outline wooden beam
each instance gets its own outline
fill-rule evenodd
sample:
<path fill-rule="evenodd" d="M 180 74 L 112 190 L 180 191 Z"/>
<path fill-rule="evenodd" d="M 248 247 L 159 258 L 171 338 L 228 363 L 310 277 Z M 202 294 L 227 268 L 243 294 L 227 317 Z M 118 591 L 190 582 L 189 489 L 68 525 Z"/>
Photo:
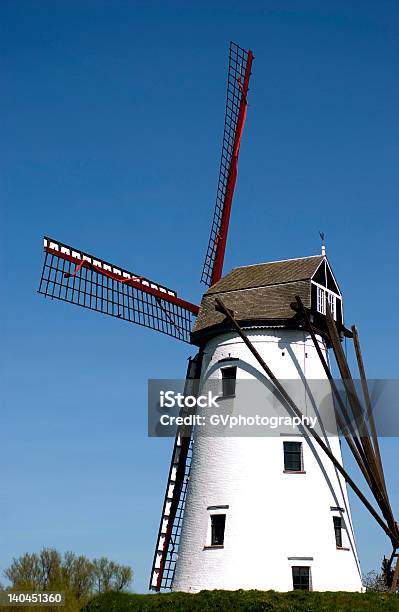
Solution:
<path fill-rule="evenodd" d="M 364 452 L 359 440 L 354 430 L 350 419 L 327 362 L 322 352 L 307 311 L 304 306 L 300 297 L 296 296 L 298 311 L 304 319 L 305 328 L 311 336 L 315 348 L 324 370 L 330 382 L 332 390 L 341 410 L 345 423 L 343 423 L 341 416 L 337 411 L 336 414 L 338 425 L 369 487 L 372 488 L 371 480 L 366 465 L 366 460 Z M 353 438 L 353 442 L 351 437 L 345 433 L 345 427 L 349 430 Z"/>
<path fill-rule="evenodd" d="M 381 501 L 380 485 L 377 482 L 363 447 L 359 448 L 359 439 L 353 434 L 353 430 L 349 428 L 354 438 L 355 448 L 350 437 L 344 435 L 349 447 L 363 474 L 387 521 L 391 526 L 392 530 L 396 532 L 397 528 L 387 494 L 386 487 L 384 487 L 385 498 L 383 502 L 383 507 L 381 507 Z M 332 386 L 333 391 L 342 411 L 347 424 L 349 419 L 347 412 L 337 388 L 329 367 L 320 348 L 307 311 L 302 302 L 299 296 L 296 296 L 297 304 L 296 310 L 302 315 L 305 325 L 311 336 L 320 360 Z M 342 424 L 339 413 L 337 413 L 338 426 L 342 428 Z M 338 334 L 336 334 L 336 339 L 338 343 L 339 349 L 341 349 L 341 345 Z M 350 374 L 349 366 L 346 367 Z M 377 490 L 380 497 L 377 498 Z M 334 345 L 330 337 L 331 342 L 334 348 Z"/>
<path fill-rule="evenodd" d="M 352 329 L 354 345 L 362 388 L 366 406 L 368 421 L 369 422 L 376 459 L 377 466 L 379 473 L 380 479 L 387 497 L 388 497 L 384 473 L 380 451 L 378 437 L 369 392 L 360 343 L 358 331 L 355 325 L 350 328 Z"/>
<path fill-rule="evenodd" d="M 337 329 L 327 301 L 326 306 L 326 320 L 333 349 L 351 408 L 354 416 L 358 423 L 360 438 L 367 460 L 367 465 L 372 485 L 371 489 L 378 504 L 385 518 L 393 531 L 397 533 L 397 526 L 390 505 L 389 501 L 386 496 L 384 488 L 381 482 L 377 468 L 376 459 L 364 418 L 363 410 L 357 395 L 352 376 L 343 351 Z"/>
<path fill-rule="evenodd" d="M 352 331 L 346 328 L 342 323 L 338 324 L 337 322 L 337 325 L 339 329 L 339 333 L 348 338 L 352 338 L 353 336 Z M 297 302 L 293 302 L 289 305 L 293 310 L 297 312 L 299 311 Z M 318 330 L 320 334 L 327 336 L 326 330 L 325 329 L 322 329 Z"/>
<path fill-rule="evenodd" d="M 395 593 L 397 592 L 399 584 L 399 554 L 397 554 L 396 557 L 396 564 L 394 572 L 393 577 L 391 588 L 391 591 Z"/>
<path fill-rule="evenodd" d="M 317 443 L 323 450 L 370 513 L 391 540 L 393 546 L 399 547 L 399 536 L 394 532 L 390 528 L 379 515 L 344 468 L 318 434 L 310 426 L 303 424 L 304 429 L 314 438 Z M 272 382 L 286 403 L 296 415 L 303 421 L 303 414 L 299 409 L 253 345 L 219 297 L 215 299 L 219 311 L 224 314 L 238 334 Z"/>

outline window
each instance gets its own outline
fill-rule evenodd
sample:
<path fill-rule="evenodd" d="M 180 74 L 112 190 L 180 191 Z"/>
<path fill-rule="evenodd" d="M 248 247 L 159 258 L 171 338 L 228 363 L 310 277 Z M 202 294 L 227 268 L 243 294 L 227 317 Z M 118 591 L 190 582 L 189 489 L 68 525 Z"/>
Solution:
<path fill-rule="evenodd" d="M 336 545 L 338 548 L 342 548 L 342 519 L 343 518 L 334 516 L 333 518 L 335 537 Z"/>
<path fill-rule="evenodd" d="M 236 378 L 237 366 L 228 366 L 230 367 L 225 367 L 221 369 L 222 375 L 222 397 L 234 397 L 235 393 L 236 383 Z"/>
<path fill-rule="evenodd" d="M 317 287 L 317 311 L 321 313 L 321 314 L 325 314 L 326 311 L 325 306 L 325 290 L 320 287 Z"/>
<path fill-rule="evenodd" d="M 215 514 L 211 516 L 211 546 L 223 546 L 224 542 L 224 534 L 225 530 L 226 514 Z"/>
<path fill-rule="evenodd" d="M 208 514 L 206 538 L 204 546 L 204 550 L 211 549 L 222 549 L 224 546 L 226 519 L 228 513 L 229 505 L 216 505 L 208 506 L 207 509 Z"/>
<path fill-rule="evenodd" d="M 310 582 L 310 567 L 296 566 L 292 566 L 293 588 L 295 590 L 310 590 L 311 585 Z"/>
<path fill-rule="evenodd" d="M 332 294 L 327 292 L 327 297 L 328 303 L 333 319 L 336 319 L 336 297 Z"/>
<path fill-rule="evenodd" d="M 326 300 L 327 300 L 333 319 L 336 320 L 336 295 L 325 289 L 321 287 L 317 286 L 317 311 L 322 314 L 326 315 Z"/>
<path fill-rule="evenodd" d="M 302 450 L 302 442 L 283 442 L 284 450 L 284 470 L 290 472 L 299 472 L 303 471 Z"/>

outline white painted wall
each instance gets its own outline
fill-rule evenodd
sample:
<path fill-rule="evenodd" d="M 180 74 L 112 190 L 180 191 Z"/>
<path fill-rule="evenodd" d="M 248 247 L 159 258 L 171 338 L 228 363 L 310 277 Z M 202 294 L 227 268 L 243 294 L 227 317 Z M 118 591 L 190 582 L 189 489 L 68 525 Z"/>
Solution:
<path fill-rule="evenodd" d="M 305 438 L 279 437 L 195 437 L 191 473 L 173 589 L 190 592 L 206 589 L 254 589 L 287 591 L 292 589 L 292 565 L 310 566 L 313 590 L 361 590 L 361 580 L 345 483 L 329 460 L 314 442 Z M 310 337 L 300 331 L 266 330 L 248 331 L 249 337 L 279 379 L 297 379 L 304 374 L 307 379 L 325 379 L 325 374 Z M 216 362 L 229 356 L 239 358 L 237 377 L 241 379 L 254 378 L 255 369 L 260 373 L 260 367 L 241 339 L 231 333 L 212 339 L 206 346 L 202 375 L 203 380 L 222 376 Z M 224 549 L 203 549 L 208 544 L 210 522 L 208 506 L 228 505 Z M 305 474 L 284 474 L 283 441 L 302 440 Z M 350 550 L 336 549 L 332 517 L 341 515 L 330 507 L 343 507 L 345 511 L 342 515 L 347 527 L 347 541 L 342 544 Z M 342 461 L 338 438 L 328 437 L 328 443 L 337 458 Z M 322 349 L 326 351 L 324 342 L 319 338 Z"/>

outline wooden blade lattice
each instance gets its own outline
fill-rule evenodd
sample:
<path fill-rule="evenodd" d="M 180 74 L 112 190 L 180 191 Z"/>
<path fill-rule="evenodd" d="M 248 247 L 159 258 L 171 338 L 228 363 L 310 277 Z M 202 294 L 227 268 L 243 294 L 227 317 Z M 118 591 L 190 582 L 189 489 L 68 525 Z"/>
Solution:
<path fill-rule="evenodd" d="M 172 588 L 178 554 L 187 493 L 187 489 L 190 477 L 192 453 L 193 433 L 193 425 L 181 425 L 178 429 L 175 439 L 159 529 L 152 568 L 149 588 L 156 591 L 168 590 Z M 190 395 L 197 396 L 203 356 L 203 352 L 201 350 L 194 358 L 190 359 L 187 371 L 184 395 Z M 180 415 L 184 415 L 187 409 L 183 408 Z"/>
<path fill-rule="evenodd" d="M 209 287 L 221 277 L 231 207 L 237 172 L 237 164 L 242 133 L 244 125 L 247 103 L 247 96 L 253 56 L 251 51 L 247 51 L 232 42 L 230 45 L 225 119 L 219 175 L 215 208 L 206 255 L 201 277 L 201 281 Z"/>
<path fill-rule="evenodd" d="M 198 307 L 177 297 L 176 292 L 142 277 L 137 276 L 111 264 L 45 237 L 44 244 L 45 256 L 39 290 L 44 296 L 68 302 L 76 305 L 150 328 L 188 343 L 190 343 L 190 334 L 195 317 L 198 312 Z"/>

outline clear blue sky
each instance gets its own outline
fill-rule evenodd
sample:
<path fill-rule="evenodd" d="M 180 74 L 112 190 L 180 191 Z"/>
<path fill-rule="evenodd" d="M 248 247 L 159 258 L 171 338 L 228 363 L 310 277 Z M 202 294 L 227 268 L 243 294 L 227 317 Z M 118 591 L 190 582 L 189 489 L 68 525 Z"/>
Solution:
<path fill-rule="evenodd" d="M 94 556 L 104 555 L 134 567 L 136 591 L 146 590 L 173 441 L 146 438 L 146 379 L 183 377 L 190 347 L 160 334 L 62 303 L 46 301 L 36 294 L 42 262 L 42 235 L 46 233 L 176 289 L 186 300 L 200 300 L 199 280 L 214 202 L 222 131 L 228 42 L 234 40 L 255 52 L 248 119 L 241 150 L 238 186 L 234 203 L 225 270 L 241 265 L 319 253 L 319 228 L 326 232 L 328 254 L 344 294 L 347 323 L 359 326 L 369 377 L 397 377 L 398 291 L 399 9 L 397 2 L 219 1 L 207 2 L 63 1 L 5 1 L 1 2 L 2 114 L 2 363 L 0 530 L 0 570 L 16 555 L 49 546 Z M 390 552 L 388 540 L 355 500 L 352 504 L 363 571 L 378 567 L 382 555 Z M 398 440 L 381 442 L 394 507 L 399 515 Z"/>

